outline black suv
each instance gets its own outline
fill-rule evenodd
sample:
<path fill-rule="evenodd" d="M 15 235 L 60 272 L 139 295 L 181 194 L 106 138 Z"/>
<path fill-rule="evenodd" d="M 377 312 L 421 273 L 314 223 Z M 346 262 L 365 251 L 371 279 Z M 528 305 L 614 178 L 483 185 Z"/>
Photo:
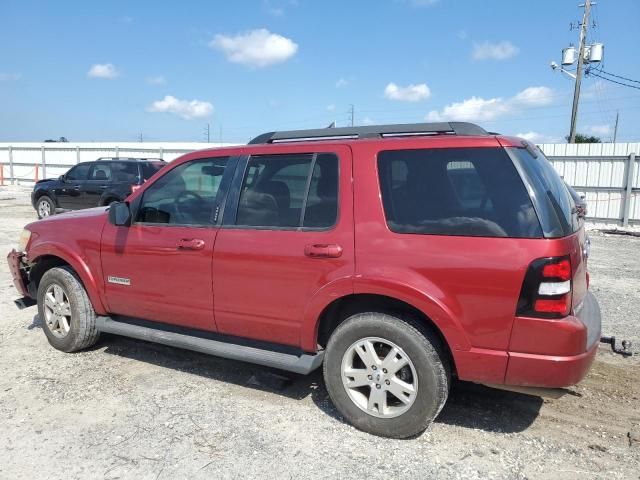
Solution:
<path fill-rule="evenodd" d="M 60 212 L 107 205 L 117 201 L 122 201 L 141 184 L 166 165 L 162 159 L 134 158 L 118 158 L 100 158 L 96 161 L 79 163 L 57 179 L 45 179 L 36 183 L 31 196 L 31 201 L 40 219 Z"/>

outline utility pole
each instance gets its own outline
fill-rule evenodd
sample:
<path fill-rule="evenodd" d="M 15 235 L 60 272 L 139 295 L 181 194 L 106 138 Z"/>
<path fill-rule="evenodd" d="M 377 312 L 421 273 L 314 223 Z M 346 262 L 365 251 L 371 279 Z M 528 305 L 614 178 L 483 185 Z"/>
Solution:
<path fill-rule="evenodd" d="M 586 33 L 588 25 L 591 5 L 591 0 L 585 0 L 583 19 L 580 28 L 578 60 L 577 67 L 574 92 L 570 132 L 569 139 L 569 143 L 575 143 L 577 117 L 581 83 L 584 58 L 584 54 L 586 38 Z"/>
<path fill-rule="evenodd" d="M 350 116 L 350 124 L 353 128 L 354 124 L 354 116 L 355 118 L 354 111 L 354 105 L 352 104 L 350 104 L 349 114 Z"/>
<path fill-rule="evenodd" d="M 206 124 L 205 133 L 207 141 L 207 143 L 210 143 L 210 124 L 208 123 Z"/>
<path fill-rule="evenodd" d="M 143 140 L 143 134 L 142 131 L 139 135 L 139 142 L 141 142 L 142 144 Z"/>
<path fill-rule="evenodd" d="M 616 113 L 616 116 L 614 130 L 613 139 L 613 143 L 616 143 L 618 126 L 619 114 L 618 110 Z"/>

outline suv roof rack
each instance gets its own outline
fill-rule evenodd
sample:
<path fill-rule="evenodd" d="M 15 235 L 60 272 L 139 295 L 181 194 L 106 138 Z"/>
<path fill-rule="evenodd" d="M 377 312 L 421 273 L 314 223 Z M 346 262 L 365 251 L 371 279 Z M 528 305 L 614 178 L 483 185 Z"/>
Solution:
<path fill-rule="evenodd" d="M 328 128 L 272 132 L 262 134 L 252 139 L 248 144 L 259 144 L 316 140 L 329 140 L 375 138 L 403 136 L 456 135 L 468 136 L 473 135 L 490 135 L 487 131 L 475 124 L 466 122 L 439 122 L 433 123 L 397 124 L 352 127 Z"/>
<path fill-rule="evenodd" d="M 159 158 L 148 158 L 128 157 L 100 157 L 94 161 L 142 161 L 140 162 L 147 161 L 159 161 L 164 162 L 164 160 Z"/>

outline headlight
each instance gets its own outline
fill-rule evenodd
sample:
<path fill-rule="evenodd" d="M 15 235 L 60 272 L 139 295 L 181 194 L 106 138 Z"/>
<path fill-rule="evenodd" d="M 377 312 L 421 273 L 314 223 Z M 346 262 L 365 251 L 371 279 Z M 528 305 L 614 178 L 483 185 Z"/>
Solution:
<path fill-rule="evenodd" d="M 31 237 L 31 233 L 28 229 L 23 229 L 20 236 L 18 244 L 18 251 L 25 251 L 28 245 L 29 241 Z"/>

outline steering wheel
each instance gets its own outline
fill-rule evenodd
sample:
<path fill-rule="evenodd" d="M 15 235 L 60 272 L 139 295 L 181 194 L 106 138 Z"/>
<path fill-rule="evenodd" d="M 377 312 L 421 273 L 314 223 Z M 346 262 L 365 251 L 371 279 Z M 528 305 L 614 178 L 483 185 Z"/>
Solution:
<path fill-rule="evenodd" d="M 189 198 L 194 198 L 200 205 L 204 204 L 204 199 L 198 194 L 192 191 L 184 190 L 178 194 L 175 200 L 175 204 L 176 210 L 179 216 L 183 219 L 189 219 L 193 216 L 191 212 L 184 210 L 185 204 Z"/>

